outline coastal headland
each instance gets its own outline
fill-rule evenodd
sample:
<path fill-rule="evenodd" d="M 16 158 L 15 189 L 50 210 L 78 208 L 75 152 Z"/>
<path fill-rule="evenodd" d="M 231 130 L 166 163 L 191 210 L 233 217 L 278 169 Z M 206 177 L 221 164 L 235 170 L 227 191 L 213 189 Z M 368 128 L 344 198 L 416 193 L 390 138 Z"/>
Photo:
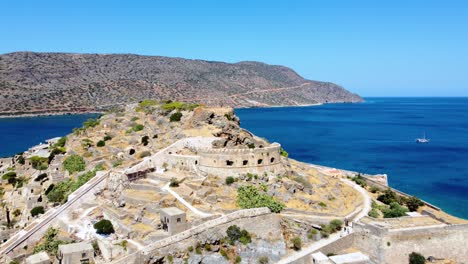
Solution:
<path fill-rule="evenodd" d="M 388 187 L 386 175 L 369 175 L 303 163 L 290 158 L 280 143 L 269 142 L 240 127 L 240 121 L 231 108 L 202 106 L 197 104 L 172 101 L 143 100 L 111 111 L 96 119 L 91 119 L 65 137 L 52 139 L 21 154 L 0 160 L 2 202 L 6 209 L 0 213 L 2 221 L 0 253 L 5 262 L 37 258 L 36 254 L 53 259 L 66 256 L 73 244 L 80 254 L 88 254 L 88 248 L 95 253 L 86 256 L 96 263 L 160 263 L 164 262 L 243 263 L 311 263 L 319 252 L 327 258 L 357 257 L 376 263 L 405 263 L 412 252 L 453 263 L 467 261 L 468 251 L 463 242 L 468 238 L 468 221 L 447 214 L 437 207 Z M 98 223 L 110 225 L 105 232 Z"/>

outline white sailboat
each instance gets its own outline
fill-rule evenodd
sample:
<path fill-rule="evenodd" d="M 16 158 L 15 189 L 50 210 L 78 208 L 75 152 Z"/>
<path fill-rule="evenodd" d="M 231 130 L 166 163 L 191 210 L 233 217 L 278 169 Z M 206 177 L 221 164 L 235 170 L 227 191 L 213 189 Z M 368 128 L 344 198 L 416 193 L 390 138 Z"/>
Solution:
<path fill-rule="evenodd" d="M 422 144 L 431 142 L 430 141 L 430 139 L 426 138 L 426 134 L 424 131 L 424 135 L 423 138 L 418 138 L 414 141 L 416 141 L 416 143 L 420 143 Z"/>

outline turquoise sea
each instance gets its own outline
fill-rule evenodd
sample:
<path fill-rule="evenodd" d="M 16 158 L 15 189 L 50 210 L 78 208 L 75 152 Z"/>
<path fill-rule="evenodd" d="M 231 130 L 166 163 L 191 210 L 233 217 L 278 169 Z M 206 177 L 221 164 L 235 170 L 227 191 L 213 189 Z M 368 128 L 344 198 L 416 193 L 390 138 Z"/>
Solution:
<path fill-rule="evenodd" d="M 321 106 L 268 108 L 236 109 L 236 113 L 241 119 L 241 125 L 256 134 L 272 141 L 280 142 L 293 158 L 301 161 L 374 174 L 381 173 L 388 173 L 390 185 L 405 192 L 418 196 L 457 216 L 468 218 L 468 98 L 366 98 L 366 102 L 359 104 L 330 104 Z M 96 115 L 66 115 L 59 116 L 0 119 L 0 156 L 8 156 L 20 152 L 46 139 L 67 134 L 75 127 L 80 127 L 85 120 Z M 431 140 L 430 144 L 415 144 L 415 138 L 422 137 L 424 131 Z"/>
<path fill-rule="evenodd" d="M 449 213 L 468 219 L 468 98 L 365 98 L 366 102 L 359 104 L 332 104 L 319 106 L 271 108 L 237 109 L 236 114 L 240 117 L 242 126 L 256 134 L 272 141 L 280 142 L 293 158 L 301 161 L 373 174 L 384 173 L 389 175 L 389 184 L 393 187 L 426 200 L 442 208 Z M 431 142 L 427 144 L 416 144 L 415 139 L 423 136 L 425 131 Z"/>

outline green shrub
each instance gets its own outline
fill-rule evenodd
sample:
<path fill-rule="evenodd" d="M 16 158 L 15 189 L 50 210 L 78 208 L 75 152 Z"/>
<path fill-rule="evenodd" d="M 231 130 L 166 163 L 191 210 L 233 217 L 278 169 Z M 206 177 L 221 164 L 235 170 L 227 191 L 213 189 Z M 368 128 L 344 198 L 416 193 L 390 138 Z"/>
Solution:
<path fill-rule="evenodd" d="M 358 175 L 352 178 L 351 180 L 355 182 L 357 184 L 364 188 L 367 186 L 367 183 L 365 178 L 358 174 Z"/>
<path fill-rule="evenodd" d="M 10 171 L 11 172 L 6 172 L 8 173 L 3 174 L 2 178 L 3 180 L 7 180 L 9 184 L 14 185 L 12 186 L 16 185 L 17 181 L 17 176 L 16 172 Z"/>
<path fill-rule="evenodd" d="M 390 189 L 386 189 L 382 194 L 378 196 L 377 200 L 385 204 L 390 205 L 390 204 L 395 202 L 399 204 L 400 200 L 398 196 L 395 192 Z"/>
<path fill-rule="evenodd" d="M 62 137 L 52 146 L 55 148 L 63 148 L 65 145 L 67 141 L 67 137 L 65 136 L 63 137 Z"/>
<path fill-rule="evenodd" d="M 281 146 L 280 151 L 280 155 L 287 158 L 289 155 L 287 151 L 285 151 Z"/>
<path fill-rule="evenodd" d="M 302 241 L 300 237 L 297 236 L 293 238 L 292 237 L 291 241 L 293 245 L 294 250 L 297 250 L 295 251 L 301 250 L 302 246 Z"/>
<path fill-rule="evenodd" d="M 25 159 L 22 155 L 18 157 L 18 163 L 22 165 L 26 164 L 25 163 Z"/>
<path fill-rule="evenodd" d="M 85 163 L 84 159 L 81 156 L 74 154 L 67 157 L 62 164 L 64 169 L 66 170 L 71 174 L 75 173 L 76 172 L 84 171 L 85 167 Z"/>
<path fill-rule="evenodd" d="M 149 114 L 154 111 L 155 108 L 154 108 L 157 104 L 157 102 L 153 100 L 146 99 L 146 100 L 141 101 L 138 105 L 135 110 L 138 112 L 143 112 L 147 114 Z"/>
<path fill-rule="evenodd" d="M 46 232 L 42 240 L 43 242 L 39 244 L 34 248 L 33 253 L 38 253 L 42 251 L 46 251 L 49 255 L 56 256 L 57 254 L 58 249 L 59 245 L 66 244 L 67 244 L 67 242 L 60 240 L 56 239 L 59 232 L 59 230 L 55 228 L 51 227 L 46 231 Z"/>
<path fill-rule="evenodd" d="M 97 119 L 91 118 L 89 119 L 83 123 L 83 127 L 85 130 L 89 128 L 95 127 L 100 124 L 100 121 Z"/>
<path fill-rule="evenodd" d="M 98 234 L 102 234 L 107 235 L 115 232 L 115 231 L 112 224 L 109 220 L 103 219 L 96 223 L 95 223 L 93 227 L 96 229 Z"/>
<path fill-rule="evenodd" d="M 249 244 L 251 241 L 251 236 L 249 232 L 247 230 L 243 229 L 241 232 L 241 237 L 240 235 L 239 242 L 240 242 L 245 245 Z"/>
<path fill-rule="evenodd" d="M 10 264 L 19 264 L 21 263 L 17 260 L 13 260 L 8 263 Z"/>
<path fill-rule="evenodd" d="M 412 197 L 407 199 L 405 203 L 406 203 L 408 209 L 412 212 L 417 211 L 419 207 L 424 205 L 424 202 L 422 201 L 418 198 L 414 196 Z"/>
<path fill-rule="evenodd" d="M 211 245 L 209 244 L 205 244 L 204 247 L 206 251 L 211 251 Z"/>
<path fill-rule="evenodd" d="M 92 144 L 94 144 L 92 140 L 85 138 L 84 140 L 83 138 L 81 145 L 84 149 L 88 149 L 94 145 Z"/>
<path fill-rule="evenodd" d="M 130 130 L 131 133 L 131 131 L 138 132 L 144 129 L 144 125 L 140 124 L 136 124 L 132 126 Z"/>
<path fill-rule="evenodd" d="M 426 263 L 426 261 L 423 255 L 419 254 L 421 253 L 412 252 L 409 256 L 409 264 L 422 264 Z"/>
<path fill-rule="evenodd" d="M 379 210 L 373 209 L 368 213 L 368 216 L 375 218 L 379 218 L 380 215 L 378 211 Z"/>
<path fill-rule="evenodd" d="M 174 101 L 175 102 L 169 101 L 167 102 L 160 107 L 168 112 L 170 112 L 174 110 L 181 111 L 188 110 L 190 111 L 199 106 L 198 104 L 192 104 Z"/>
<path fill-rule="evenodd" d="M 96 175 L 96 169 L 85 173 L 79 176 L 74 180 L 70 178 L 60 182 L 55 185 L 51 185 L 45 193 L 47 197 L 50 202 L 59 203 L 64 203 L 68 200 L 68 195 L 76 190 Z"/>
<path fill-rule="evenodd" d="M 247 145 L 249 149 L 254 149 L 255 148 L 255 144 L 253 143 L 248 143 Z"/>
<path fill-rule="evenodd" d="M 97 142 L 96 146 L 99 147 L 104 147 L 105 145 L 105 141 L 103 140 L 101 140 Z"/>
<path fill-rule="evenodd" d="M 318 232 L 316 229 L 312 228 L 309 232 L 307 236 L 309 240 L 310 239 L 313 239 L 313 236 L 319 233 Z"/>
<path fill-rule="evenodd" d="M 240 256 L 238 255 L 237 254 L 235 261 L 235 263 L 240 263 L 242 260 Z"/>
<path fill-rule="evenodd" d="M 382 212 L 383 212 L 384 218 L 393 218 L 398 217 L 405 216 L 408 211 L 408 209 L 407 208 L 402 206 L 396 202 L 392 202 L 389 207 L 389 208 L 384 209 Z"/>
<path fill-rule="evenodd" d="M 182 117 L 182 113 L 181 112 L 177 112 L 172 114 L 171 114 L 170 118 L 170 122 L 176 122 L 180 121 Z"/>
<path fill-rule="evenodd" d="M 199 255 L 203 253 L 202 252 L 201 247 L 196 247 L 195 249 L 195 253 Z"/>
<path fill-rule="evenodd" d="M 382 191 L 379 187 L 373 186 L 370 188 L 370 192 L 373 193 L 381 192 Z"/>
<path fill-rule="evenodd" d="M 132 122 L 136 121 L 140 119 L 139 117 L 132 117 L 131 120 Z"/>
<path fill-rule="evenodd" d="M 36 206 L 38 207 L 34 207 L 33 210 L 32 208 L 30 212 L 32 217 L 34 217 L 40 214 L 44 214 L 45 210 L 44 212 L 44 207 L 42 206 Z"/>
<path fill-rule="evenodd" d="M 282 203 L 277 201 L 272 197 L 265 193 L 261 193 L 258 189 L 251 185 L 247 186 L 242 186 L 238 188 L 237 203 L 241 208 L 246 209 L 253 208 L 268 207 L 272 213 L 279 213 L 286 206 Z"/>
<path fill-rule="evenodd" d="M 228 176 L 225 180 L 226 184 L 229 185 L 235 182 L 235 181 L 234 177 L 230 176 Z"/>
<path fill-rule="evenodd" d="M 236 225 L 231 225 L 233 226 L 229 226 L 226 232 L 228 237 L 230 241 L 238 241 L 241 236 L 241 229 Z"/>
<path fill-rule="evenodd" d="M 49 159 L 45 157 L 34 156 L 30 158 L 29 158 L 32 167 L 37 170 L 46 170 L 48 167 L 48 163 Z"/>
<path fill-rule="evenodd" d="M 105 135 L 103 139 L 104 141 L 108 141 L 112 139 L 113 138 L 109 135 Z"/>
<path fill-rule="evenodd" d="M 117 160 L 113 162 L 112 165 L 114 168 L 119 166 L 123 164 L 123 161 L 121 160 Z"/>
<path fill-rule="evenodd" d="M 319 206 L 324 208 L 327 207 L 327 206 L 328 205 L 323 202 L 319 202 L 318 204 Z"/>
<path fill-rule="evenodd" d="M 190 252 L 194 251 L 193 250 L 193 246 L 189 246 L 187 250 Z"/>
<path fill-rule="evenodd" d="M 331 228 L 332 229 L 336 231 L 342 230 L 341 229 L 343 225 L 343 222 L 342 221 L 338 219 L 335 219 L 329 222 L 331 223 L 329 224 Z"/>

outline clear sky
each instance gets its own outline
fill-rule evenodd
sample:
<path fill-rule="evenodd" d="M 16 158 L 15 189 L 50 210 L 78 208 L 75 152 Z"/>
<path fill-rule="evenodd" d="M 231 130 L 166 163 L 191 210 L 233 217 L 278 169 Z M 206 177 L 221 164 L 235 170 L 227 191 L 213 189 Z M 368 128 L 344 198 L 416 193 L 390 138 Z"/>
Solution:
<path fill-rule="evenodd" d="M 308 79 L 334 82 L 364 96 L 468 96 L 468 1 L 438 0 L 399 0 L 387 1 L 341 0 L 265 1 L 261 0 L 205 1 L 150 0 L 146 1 L 68 0 L 53 1 L 41 0 L 1 0 L 0 5 L 0 53 L 19 51 L 37 51 L 95 53 L 134 53 L 146 55 L 157 55 L 234 62 L 246 60 L 253 60 L 289 66 Z"/>

